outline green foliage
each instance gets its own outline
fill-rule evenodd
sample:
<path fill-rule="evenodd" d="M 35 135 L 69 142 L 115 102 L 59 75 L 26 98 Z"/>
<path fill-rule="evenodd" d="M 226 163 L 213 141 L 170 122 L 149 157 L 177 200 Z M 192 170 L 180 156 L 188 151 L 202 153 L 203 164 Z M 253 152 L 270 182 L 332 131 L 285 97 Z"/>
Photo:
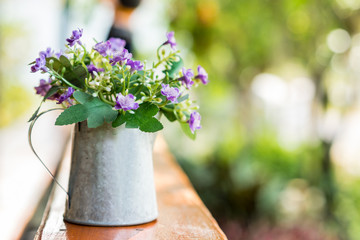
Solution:
<path fill-rule="evenodd" d="M 173 109 L 166 110 L 166 111 L 162 109 L 161 111 L 167 119 L 171 122 L 173 122 L 177 120 L 176 116 Z"/>
<path fill-rule="evenodd" d="M 318 180 L 321 173 L 321 169 L 313 163 L 321 154 L 320 146 L 315 146 L 305 145 L 293 150 L 287 150 L 283 148 L 273 139 L 270 141 L 272 136 L 269 132 L 256 137 L 251 144 L 249 143 L 238 151 L 236 155 L 227 155 L 223 153 L 220 145 L 216 147 L 204 162 L 195 162 L 188 159 L 179 158 L 180 162 L 189 176 L 196 189 L 205 203 L 212 211 L 215 216 L 223 216 L 225 213 L 228 217 L 246 220 L 252 219 L 259 215 L 263 218 L 275 219 L 281 195 L 289 181 L 311 175 Z M 309 185 L 319 187 L 320 181 L 309 181 Z M 308 164 L 308 160 L 312 162 L 312 169 L 304 167 Z M 232 139 L 235 143 L 226 143 L 232 145 L 236 144 L 237 139 Z M 306 155 L 313 156 L 309 160 Z M 227 206 L 225 210 L 223 206 Z"/>
<path fill-rule="evenodd" d="M 33 72 L 41 71 L 41 73 L 50 75 L 49 82 L 41 81 L 40 86 L 41 91 L 36 94 L 46 95 L 44 100 L 58 100 L 52 96 L 56 93 L 59 98 L 58 103 L 65 107 L 69 107 L 57 119 L 56 124 L 61 125 L 71 124 L 86 119 L 89 127 L 100 126 L 104 121 L 113 122 L 114 127 L 126 123 L 126 128 L 136 128 L 146 132 L 153 132 L 161 130 L 163 126 L 155 116 L 161 110 L 166 112 L 169 105 L 171 110 L 166 115 L 170 121 L 186 122 L 190 119 L 190 114 L 199 108 L 194 101 L 188 100 L 190 90 L 183 82 L 183 76 L 185 72 L 180 70 L 184 64 L 180 56 L 180 51 L 171 47 L 172 42 L 160 45 L 156 52 L 157 59 L 150 67 L 138 60 L 133 59 L 131 54 L 127 54 L 120 60 L 111 49 L 112 53 L 103 54 L 102 50 L 94 47 L 89 51 L 81 44 L 66 45 L 66 55 L 48 57 L 41 54 L 39 58 L 30 64 Z M 180 91 L 184 95 L 179 101 L 174 101 Z M 37 116 L 39 108 L 32 117 L 31 121 Z M 199 79 L 192 77 L 195 83 L 200 83 Z M 71 106 L 74 99 L 74 104 L 78 103 L 82 106 Z M 87 69 L 90 63 L 92 68 L 89 73 Z M 113 106 L 120 111 L 112 111 Z M 111 44 L 111 40 L 104 45 Z M 85 94 L 80 95 L 79 90 Z M 72 94 L 74 90 L 78 91 Z M 193 84 L 197 86 L 201 84 Z"/>
<path fill-rule="evenodd" d="M 188 99 L 189 98 L 189 94 L 185 94 L 187 95 L 181 96 L 180 99 L 179 97 L 177 101 L 179 102 L 177 103 L 180 103 Z"/>
<path fill-rule="evenodd" d="M 191 139 L 194 140 L 196 139 L 196 132 L 194 133 L 192 133 L 188 124 L 186 123 L 180 123 L 181 127 L 181 128 L 186 135 L 187 136 Z"/>
<path fill-rule="evenodd" d="M 70 70 L 67 70 L 65 74 L 64 73 L 64 78 L 70 82 L 71 83 L 80 88 L 84 88 L 85 84 L 85 79 L 87 76 L 87 70 L 81 65 L 79 65 L 74 67 Z"/>
<path fill-rule="evenodd" d="M 52 96 L 62 88 L 59 86 L 52 86 L 46 94 L 43 99 L 44 102 L 47 98 L 48 98 Z"/>
<path fill-rule="evenodd" d="M 170 68 L 168 70 L 164 70 L 164 73 L 169 75 L 172 78 L 178 73 L 183 66 L 184 64 L 183 65 L 183 61 L 180 57 L 179 61 L 171 61 L 169 62 Z"/>
<path fill-rule="evenodd" d="M 64 110 L 59 116 L 56 120 L 55 125 L 67 125 L 75 123 L 81 122 L 87 119 L 89 115 L 87 111 L 87 109 L 84 105 L 78 104 L 79 105 L 74 105 Z"/>
<path fill-rule="evenodd" d="M 72 66 L 68 58 L 62 55 L 59 57 L 59 60 L 64 67 L 67 68 L 71 68 Z"/>
<path fill-rule="evenodd" d="M 41 107 L 42 103 L 47 99 L 52 96 L 62 88 L 59 86 L 52 86 L 49 90 L 45 95 L 42 101 L 39 106 L 28 121 L 29 122 L 33 121 L 37 116 Z"/>
<path fill-rule="evenodd" d="M 79 91 L 75 91 L 73 94 L 74 98 L 81 104 L 85 104 L 87 102 L 91 101 L 94 97 L 86 93 Z"/>
<path fill-rule="evenodd" d="M 29 122 L 33 121 L 37 116 L 41 107 L 41 103 L 40 105 L 32 115 L 30 119 L 27 121 Z"/>
<path fill-rule="evenodd" d="M 87 69 L 85 69 L 82 65 L 72 66 L 70 62 L 65 56 L 61 55 L 59 59 L 52 57 L 46 59 L 47 63 L 46 62 L 46 67 L 53 69 L 56 72 L 61 75 L 63 75 L 63 78 L 71 84 L 75 86 L 80 88 L 84 88 L 85 86 L 85 79 L 87 76 Z"/>
<path fill-rule="evenodd" d="M 290 150 L 278 143 L 277 132 L 267 132 L 263 122 L 268 124 L 266 116 L 253 105 L 251 84 L 255 76 L 262 72 L 279 73 L 285 72 L 285 80 L 297 77 L 286 68 L 287 63 L 299 65 L 314 82 L 316 92 L 324 94 L 320 99 L 326 99 L 322 102 L 317 101 L 316 106 L 328 106 L 323 73 L 337 65 L 345 64 L 340 60 L 330 65 L 332 54 L 327 47 L 327 35 L 336 28 L 343 28 L 352 36 L 356 36 L 358 29 L 353 27 L 359 16 L 358 10 L 340 7 L 345 1 L 324 0 L 320 1 L 296 0 L 264 1 L 260 0 L 248 1 L 211 0 L 207 1 L 175 0 L 172 4 L 171 25 L 179 42 L 192 42 L 191 56 L 208 70 L 210 82 L 206 92 L 200 92 L 199 101 L 205 102 L 203 109 L 204 123 L 208 125 L 206 136 L 218 136 L 213 138 L 202 137 L 205 146 L 217 146 L 204 154 L 204 147 L 194 156 L 179 152 L 177 158 L 186 158 L 181 161 L 198 192 L 215 215 L 249 221 L 254 217 L 274 219 L 278 216 L 283 216 L 279 206 L 281 194 L 289 183 L 296 178 L 301 179 L 324 195 L 324 205 L 323 214 L 316 217 L 330 223 L 329 217 L 337 215 L 336 226 L 343 225 L 350 226 L 339 233 L 349 231 L 354 240 L 359 235 L 360 229 L 356 224 L 359 217 L 359 204 L 349 204 L 359 200 L 355 185 L 346 188 L 340 185 L 348 181 L 342 176 L 336 179 L 342 190 L 346 189 L 346 195 L 340 190 L 336 201 L 332 200 L 338 193 L 335 189 L 328 189 L 332 179 L 327 176 L 333 167 L 339 168 L 330 161 L 328 170 L 324 169 L 324 162 L 330 155 L 319 139 Z M 343 60 L 349 52 L 333 55 Z M 225 132 L 232 131 L 231 140 Z M 176 153 L 177 143 L 171 147 Z"/>
<path fill-rule="evenodd" d="M 144 102 L 146 103 L 141 104 L 138 109 L 133 112 L 135 113 L 131 113 L 127 110 L 125 114 L 119 114 L 119 115 L 114 121 L 112 125 L 113 127 L 117 127 L 125 123 L 125 127 L 128 128 L 138 128 L 142 131 L 147 132 L 155 132 L 160 130 L 163 129 L 163 126 L 158 119 L 154 116 L 159 112 L 159 108 L 155 105 L 148 102 Z"/>
<path fill-rule="evenodd" d="M 112 110 L 111 106 L 103 102 L 99 99 L 80 91 L 76 91 L 74 94 L 75 99 L 81 104 L 74 105 L 64 110 L 64 112 L 60 114 L 55 123 L 57 125 L 66 125 L 75 123 L 80 122 L 86 120 L 89 128 L 95 128 L 101 126 L 105 122 L 111 122 L 115 120 L 118 114 L 117 111 Z"/>

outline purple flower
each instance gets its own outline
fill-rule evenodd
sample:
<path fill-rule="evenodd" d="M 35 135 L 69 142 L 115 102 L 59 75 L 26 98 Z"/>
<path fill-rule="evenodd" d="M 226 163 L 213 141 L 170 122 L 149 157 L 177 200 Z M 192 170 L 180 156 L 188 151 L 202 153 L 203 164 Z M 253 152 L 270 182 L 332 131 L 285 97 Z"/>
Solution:
<path fill-rule="evenodd" d="M 143 66 L 144 67 L 141 63 L 142 62 L 135 60 L 137 61 L 134 61 L 130 59 L 129 59 L 126 64 L 127 65 L 131 67 L 130 72 L 132 73 L 137 70 L 143 70 Z"/>
<path fill-rule="evenodd" d="M 113 58 L 109 61 L 111 65 L 115 65 L 118 62 L 120 62 L 120 65 L 124 65 L 123 64 L 125 60 L 130 60 L 132 56 L 132 54 L 128 52 L 128 50 L 124 48 L 121 52 L 119 51 L 114 53 Z"/>
<path fill-rule="evenodd" d="M 177 99 L 179 95 L 179 89 L 175 87 L 170 87 L 169 84 L 162 84 L 161 94 L 165 96 L 166 96 L 167 100 L 169 100 L 174 103 L 177 103 Z"/>
<path fill-rule="evenodd" d="M 197 69 L 198 73 L 198 75 L 194 77 L 197 79 L 200 79 L 203 84 L 207 84 L 208 82 L 208 75 L 204 68 L 199 65 Z"/>
<path fill-rule="evenodd" d="M 58 100 L 57 104 L 60 104 L 66 100 L 71 97 L 75 90 L 71 87 L 69 87 L 67 91 L 68 92 L 63 93 L 58 99 Z"/>
<path fill-rule="evenodd" d="M 49 47 L 44 51 L 41 51 L 39 54 L 39 59 L 38 57 L 35 61 L 37 62 L 31 67 L 31 72 L 36 72 L 40 70 L 42 70 L 47 73 L 48 69 L 46 66 L 46 58 L 52 57 L 54 55 L 54 51 Z"/>
<path fill-rule="evenodd" d="M 172 31 L 173 32 L 168 32 L 166 35 L 167 39 L 168 39 L 167 41 L 163 43 L 163 45 L 170 44 L 171 48 L 175 50 L 176 48 L 176 41 L 174 36 L 174 32 Z"/>
<path fill-rule="evenodd" d="M 102 56 L 106 57 L 110 52 L 111 47 L 111 43 L 108 41 L 104 42 L 101 42 L 97 43 L 94 47 L 95 50 L 99 52 Z"/>
<path fill-rule="evenodd" d="M 82 44 L 80 40 L 81 37 L 83 32 L 83 29 L 77 29 L 79 30 L 74 30 L 72 31 L 72 35 L 71 37 L 66 39 L 66 42 L 67 40 L 69 46 L 71 47 L 75 45 L 77 43 L 81 45 L 82 45 Z"/>
<path fill-rule="evenodd" d="M 38 87 L 35 87 L 36 93 L 37 94 L 42 95 L 40 96 L 45 96 L 51 87 L 50 82 L 51 84 L 51 79 L 48 80 L 50 81 L 47 81 L 43 79 L 42 80 L 41 78 L 40 83 Z"/>
<path fill-rule="evenodd" d="M 104 69 L 102 68 L 97 68 L 92 64 L 88 65 L 87 64 L 87 69 L 90 74 L 92 74 L 94 72 L 104 72 Z"/>
<path fill-rule="evenodd" d="M 201 121 L 201 117 L 199 113 L 195 111 L 191 113 L 190 118 L 188 122 L 190 127 L 191 132 L 194 133 L 195 131 L 196 130 L 201 128 L 200 121 Z"/>
<path fill-rule="evenodd" d="M 40 80 L 40 85 L 37 87 L 35 87 L 36 93 L 37 94 L 42 95 L 40 96 L 45 96 L 48 92 L 52 86 L 51 85 L 52 80 L 49 77 L 49 80 L 47 81 L 43 79 Z M 60 94 L 57 92 L 53 94 L 54 95 L 48 97 L 47 99 L 52 100 L 58 100 L 60 98 Z"/>
<path fill-rule="evenodd" d="M 139 104 L 135 102 L 135 99 L 133 95 L 131 94 L 127 94 L 129 95 L 124 96 L 120 93 L 117 95 L 115 109 L 118 110 L 122 109 L 125 111 L 133 109 L 136 110 L 139 106 Z"/>
<path fill-rule="evenodd" d="M 59 99 L 61 95 L 57 92 L 56 93 L 46 99 L 53 100 L 58 100 Z"/>
<path fill-rule="evenodd" d="M 193 74 L 192 69 L 186 69 L 183 67 L 182 69 L 183 77 L 179 78 L 179 80 L 180 80 L 185 84 L 188 89 L 190 89 L 190 88 L 193 84 L 194 83 L 191 78 L 195 75 Z"/>
<path fill-rule="evenodd" d="M 47 51 L 42 51 L 38 54 L 41 56 L 42 55 L 46 58 L 52 57 L 54 55 L 54 51 L 51 51 L 53 50 L 49 47 L 45 50 Z"/>
<path fill-rule="evenodd" d="M 58 58 L 60 58 L 61 54 L 62 56 L 64 52 L 62 51 L 64 50 L 60 50 L 60 51 L 55 53 L 55 56 Z M 65 54 L 64 56 L 66 57 Z"/>
<path fill-rule="evenodd" d="M 120 51 L 122 51 L 126 44 L 126 41 L 120 38 L 111 38 L 107 41 L 110 42 L 111 46 L 111 51 L 114 53 Z"/>
<path fill-rule="evenodd" d="M 42 71 L 47 72 L 48 70 L 48 68 L 46 66 L 46 60 L 45 55 L 41 54 L 39 58 L 36 58 L 36 63 L 32 66 L 31 67 L 31 72 L 36 72 L 40 70 L 44 70 Z"/>

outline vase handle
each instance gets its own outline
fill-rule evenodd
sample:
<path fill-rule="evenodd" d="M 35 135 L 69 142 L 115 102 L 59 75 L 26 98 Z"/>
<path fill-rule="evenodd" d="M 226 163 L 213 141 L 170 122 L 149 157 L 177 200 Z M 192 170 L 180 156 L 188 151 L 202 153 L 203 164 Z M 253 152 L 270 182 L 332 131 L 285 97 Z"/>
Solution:
<path fill-rule="evenodd" d="M 39 117 L 46 113 L 56 110 L 65 110 L 62 108 L 53 108 L 40 113 L 41 114 L 36 115 L 36 116 L 31 122 L 28 132 L 28 141 L 31 149 L 35 155 L 55 182 L 66 194 L 69 200 L 69 195 L 68 193 L 62 185 L 58 182 L 56 178 L 49 169 L 46 165 L 41 159 L 35 150 L 32 143 L 32 133 L 33 127 Z"/>

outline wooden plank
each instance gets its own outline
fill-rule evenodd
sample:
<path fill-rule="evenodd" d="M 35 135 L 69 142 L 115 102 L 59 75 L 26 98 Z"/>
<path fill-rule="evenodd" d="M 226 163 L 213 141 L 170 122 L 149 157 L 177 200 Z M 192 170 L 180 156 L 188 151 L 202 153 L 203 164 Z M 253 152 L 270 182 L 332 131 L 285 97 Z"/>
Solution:
<path fill-rule="evenodd" d="M 84 239 L 88 240 L 95 239 L 134 239 L 162 239 L 166 240 L 171 239 L 227 239 L 222 231 L 191 185 L 187 177 L 170 154 L 162 137 L 158 137 L 155 144 L 154 157 L 154 168 L 157 197 L 159 212 L 159 216 L 157 220 L 147 224 L 128 227 L 99 227 L 83 226 L 67 223 L 63 221 L 63 215 L 66 195 L 59 187 L 55 187 L 52 194 L 45 212 L 41 226 L 39 228 L 35 239 Z M 70 153 L 69 147 L 62 164 L 59 176 L 61 182 L 65 183 L 68 176 L 70 165 Z"/>

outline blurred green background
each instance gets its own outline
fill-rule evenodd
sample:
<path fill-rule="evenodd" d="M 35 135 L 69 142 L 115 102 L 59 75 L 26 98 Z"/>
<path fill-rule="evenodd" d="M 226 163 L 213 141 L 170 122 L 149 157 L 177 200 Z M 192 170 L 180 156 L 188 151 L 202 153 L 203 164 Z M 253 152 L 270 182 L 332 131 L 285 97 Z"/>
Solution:
<path fill-rule="evenodd" d="M 188 67 L 195 69 L 199 63 L 208 71 L 210 83 L 197 89 L 196 96 L 201 107 L 202 127 L 194 143 L 180 133 L 180 128 L 168 125 L 164 133 L 172 152 L 186 172 L 205 204 L 217 220 L 229 239 L 360 239 L 360 193 L 357 188 L 360 181 L 360 74 L 360 0 L 254 0 L 250 1 L 214 0 L 177 0 L 165 1 L 143 0 L 143 5 L 156 7 L 139 10 L 145 17 L 158 15 L 162 18 L 158 21 L 151 21 L 152 27 L 163 26 L 154 30 L 138 23 L 136 16 L 132 19 L 134 28 L 135 46 L 139 59 L 153 57 L 155 49 L 147 50 L 141 36 L 155 37 L 154 46 L 161 44 L 167 30 L 174 30 L 177 41 Z M 32 93 L 30 88 L 21 88 L 8 69 L 18 64 L 15 59 L 7 66 L 9 50 L 4 43 L 15 34 L 20 34 L 15 23 L 11 25 L 1 23 L 0 87 L 0 126 L 3 127 L 12 122 L 23 110 L 23 103 Z M 71 14 L 83 8 L 83 25 L 90 22 L 98 1 L 62 1 L 62 11 L 67 8 Z"/>
<path fill-rule="evenodd" d="M 292 1 L 282 0 L 271 1 L 261 0 L 246 1 L 216 0 L 176 0 L 169 5 L 169 16 L 171 28 L 175 30 L 178 41 L 189 47 L 189 58 L 205 67 L 209 73 L 211 83 L 199 90 L 200 113 L 203 117 L 203 128 L 196 143 L 185 143 L 180 147 L 176 141 L 169 139 L 169 144 L 203 200 L 219 222 L 229 239 L 360 239 L 360 197 L 358 189 L 359 177 L 358 165 L 360 144 L 358 127 L 359 123 L 359 80 L 360 61 L 359 56 L 360 2 L 343 0 L 296 0 Z M 196 149 L 187 154 L 192 145 Z"/>

